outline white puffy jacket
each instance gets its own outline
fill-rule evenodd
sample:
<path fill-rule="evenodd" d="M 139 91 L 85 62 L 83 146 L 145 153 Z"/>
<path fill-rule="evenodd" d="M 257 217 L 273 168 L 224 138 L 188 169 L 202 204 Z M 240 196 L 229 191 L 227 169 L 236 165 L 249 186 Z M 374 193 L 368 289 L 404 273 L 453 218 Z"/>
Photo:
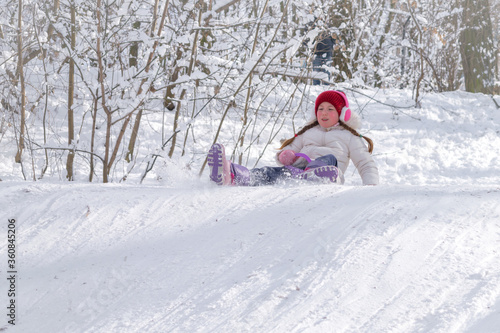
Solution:
<path fill-rule="evenodd" d="M 360 175 L 364 185 L 377 185 L 379 182 L 379 176 L 378 169 L 367 147 L 363 138 L 354 135 L 350 132 L 337 124 L 337 125 L 325 129 L 319 125 L 310 129 L 301 135 L 297 136 L 293 142 L 277 153 L 276 158 L 279 165 L 283 165 L 278 160 L 279 153 L 284 150 L 290 149 L 297 153 L 302 153 L 307 155 L 313 160 L 319 157 L 329 154 L 333 154 L 337 159 L 339 168 L 344 174 L 349 164 L 349 160 L 352 160 Z M 355 114 L 347 124 L 352 128 L 357 129 L 359 126 L 359 119 Z M 292 165 L 301 168 L 305 167 L 307 162 L 302 158 L 300 158 Z"/>

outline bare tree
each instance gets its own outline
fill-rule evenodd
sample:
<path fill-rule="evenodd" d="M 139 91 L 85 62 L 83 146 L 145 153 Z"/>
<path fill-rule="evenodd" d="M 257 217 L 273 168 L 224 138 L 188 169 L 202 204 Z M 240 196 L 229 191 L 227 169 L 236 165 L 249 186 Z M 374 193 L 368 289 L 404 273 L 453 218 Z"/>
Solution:
<path fill-rule="evenodd" d="M 133 158 L 134 149 L 137 138 L 140 125 L 143 113 L 143 109 L 140 109 L 137 114 L 136 117 L 128 147 L 128 150 L 125 158 L 127 162 L 131 162 Z M 169 6 L 169 0 L 166 0 L 165 3 L 163 12 L 160 23 L 158 29 L 157 36 L 159 37 L 163 29 L 168 12 Z M 148 61 L 146 65 L 145 72 L 148 73 L 150 69 L 154 54 L 159 43 L 158 40 L 156 40 L 151 51 L 149 55 Z M 156 25 L 157 17 L 156 13 L 158 5 L 158 0 L 155 1 L 153 19 L 151 31 L 151 36 L 153 37 L 155 33 L 155 29 Z M 138 93 L 139 96 L 142 92 L 142 86 L 146 80 L 142 80 Z"/>
<path fill-rule="evenodd" d="M 240 147 L 243 147 L 245 138 L 245 133 L 246 133 L 245 129 L 248 123 L 250 98 L 252 94 L 252 82 L 253 76 L 250 76 L 248 80 L 248 86 L 245 100 L 241 134 L 238 140 L 239 140 Z M 266 2 L 261 10 L 261 12 L 257 26 L 255 31 L 255 35 L 254 40 L 250 54 L 252 58 L 256 50 L 259 33 L 262 18 L 266 11 L 268 4 L 268 0 Z M 241 152 L 238 158 L 238 164 L 242 164 L 243 157 L 243 153 Z M 286 14 L 282 17 L 286 18 Z"/>

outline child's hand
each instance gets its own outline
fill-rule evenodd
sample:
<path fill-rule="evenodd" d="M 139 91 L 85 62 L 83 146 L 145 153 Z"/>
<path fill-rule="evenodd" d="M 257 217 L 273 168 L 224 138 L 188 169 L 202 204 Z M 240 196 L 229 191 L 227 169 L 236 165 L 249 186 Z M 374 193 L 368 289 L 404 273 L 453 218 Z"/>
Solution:
<path fill-rule="evenodd" d="M 288 165 L 292 165 L 295 161 L 298 158 L 295 156 L 295 152 L 293 150 L 287 149 L 289 150 L 285 150 L 280 153 L 279 158 L 280 163 L 281 163 L 286 166 Z"/>

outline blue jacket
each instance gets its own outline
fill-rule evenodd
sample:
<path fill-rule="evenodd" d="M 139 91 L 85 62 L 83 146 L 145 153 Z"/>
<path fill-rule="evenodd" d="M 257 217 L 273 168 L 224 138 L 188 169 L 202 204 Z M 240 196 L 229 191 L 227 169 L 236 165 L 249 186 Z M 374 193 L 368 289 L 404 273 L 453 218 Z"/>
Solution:
<path fill-rule="evenodd" d="M 332 37 L 331 35 L 326 32 L 324 32 L 319 35 L 316 39 L 317 43 L 316 44 L 315 50 L 315 54 L 320 54 L 330 52 L 332 52 L 335 41 Z"/>

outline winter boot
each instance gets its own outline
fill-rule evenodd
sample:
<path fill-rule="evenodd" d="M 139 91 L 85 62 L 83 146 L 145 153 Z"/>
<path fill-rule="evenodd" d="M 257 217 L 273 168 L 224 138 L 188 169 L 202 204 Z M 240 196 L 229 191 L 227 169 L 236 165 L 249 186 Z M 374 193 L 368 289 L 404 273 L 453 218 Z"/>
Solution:
<path fill-rule="evenodd" d="M 300 178 L 300 176 L 304 171 L 305 170 L 289 165 L 284 167 L 288 170 L 292 178 Z"/>
<path fill-rule="evenodd" d="M 225 150 L 223 144 L 215 143 L 210 149 L 207 158 L 208 163 L 210 170 L 210 180 L 214 182 L 218 185 L 228 185 L 232 183 L 231 170 L 231 162 L 226 160 L 225 154 Z"/>
<path fill-rule="evenodd" d="M 309 181 L 329 183 L 336 183 L 339 177 L 340 171 L 337 167 L 331 165 L 322 166 L 313 168 L 309 168 L 299 175 L 298 174 L 298 178 L 303 179 Z M 343 183 L 340 179 L 338 183 Z"/>
<path fill-rule="evenodd" d="M 251 181 L 250 172 L 246 167 L 233 163 L 232 162 L 230 168 L 231 172 L 232 184 L 236 185 L 245 186 L 249 186 Z"/>

